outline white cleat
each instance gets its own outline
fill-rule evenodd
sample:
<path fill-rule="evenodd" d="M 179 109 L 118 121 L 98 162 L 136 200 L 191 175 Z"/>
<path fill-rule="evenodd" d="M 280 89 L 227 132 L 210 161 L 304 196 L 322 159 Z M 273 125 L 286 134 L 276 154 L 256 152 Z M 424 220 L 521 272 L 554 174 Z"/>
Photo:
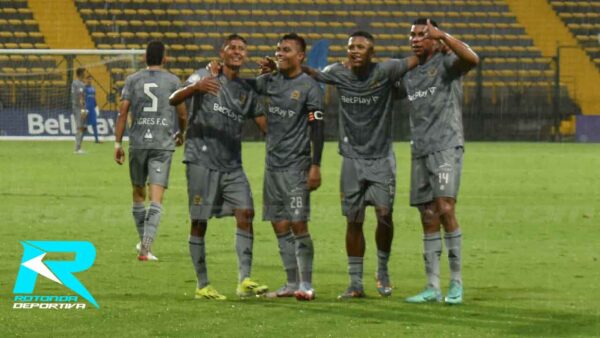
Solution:
<path fill-rule="evenodd" d="M 138 258 L 139 260 L 148 261 L 157 261 L 159 260 L 152 252 L 148 251 L 147 255 L 143 256 L 140 255 L 141 247 L 141 242 L 138 242 L 136 245 L 136 250 L 138 254 Z"/>

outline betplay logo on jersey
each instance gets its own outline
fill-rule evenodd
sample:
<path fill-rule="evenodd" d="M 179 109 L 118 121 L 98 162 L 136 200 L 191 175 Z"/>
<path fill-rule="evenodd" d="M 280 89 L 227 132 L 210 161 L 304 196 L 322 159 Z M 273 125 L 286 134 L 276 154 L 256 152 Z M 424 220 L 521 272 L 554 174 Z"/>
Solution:
<path fill-rule="evenodd" d="M 22 260 L 13 291 L 14 295 L 13 309 L 85 309 L 87 304 L 79 301 L 79 296 L 65 295 L 33 295 L 38 275 L 42 276 L 66 287 L 85 299 L 99 309 L 99 306 L 93 297 L 72 273 L 88 270 L 93 264 L 96 256 L 96 249 L 92 243 L 85 241 L 20 241 L 24 249 Z M 74 253 L 73 260 L 43 260 L 48 253 Z"/>

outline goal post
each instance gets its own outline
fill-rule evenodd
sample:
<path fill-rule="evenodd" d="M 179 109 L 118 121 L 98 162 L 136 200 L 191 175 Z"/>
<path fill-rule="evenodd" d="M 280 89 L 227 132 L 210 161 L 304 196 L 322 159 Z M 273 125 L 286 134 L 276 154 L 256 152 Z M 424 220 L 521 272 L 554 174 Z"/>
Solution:
<path fill-rule="evenodd" d="M 71 139 L 76 130 L 71 111 L 71 84 L 75 77 L 76 68 L 86 68 L 86 74 L 91 77 L 91 85 L 95 88 L 97 106 L 100 114 L 97 119 L 99 135 L 106 136 L 113 136 L 119 95 L 125 77 L 145 66 L 143 59 L 144 50 L 111 50 L 55 49 L 0 49 L 0 139 L 21 139 L 50 140 Z"/>

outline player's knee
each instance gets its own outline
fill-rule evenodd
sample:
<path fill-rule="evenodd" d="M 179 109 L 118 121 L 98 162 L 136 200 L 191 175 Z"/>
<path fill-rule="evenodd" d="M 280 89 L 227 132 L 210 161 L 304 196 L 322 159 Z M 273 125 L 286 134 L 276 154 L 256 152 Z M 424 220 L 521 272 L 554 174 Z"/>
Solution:
<path fill-rule="evenodd" d="M 200 237 L 204 237 L 204 236 L 206 232 L 207 225 L 206 221 L 196 220 L 192 220 L 191 223 L 191 227 L 190 234 L 194 236 Z"/>
<path fill-rule="evenodd" d="M 246 209 L 242 210 L 236 210 L 235 215 L 238 224 L 238 228 L 246 230 L 252 227 L 252 224 L 254 216 L 254 210 L 250 209 Z"/>
<path fill-rule="evenodd" d="M 389 208 L 378 208 L 374 211 L 376 211 L 377 225 L 380 226 L 389 227 L 393 227 L 392 214 Z"/>
<path fill-rule="evenodd" d="M 436 202 L 436 207 L 438 215 L 442 218 L 451 217 L 455 216 L 454 215 L 454 203 L 452 203 L 452 201 L 445 199 L 441 198 L 443 199 L 438 199 Z"/>

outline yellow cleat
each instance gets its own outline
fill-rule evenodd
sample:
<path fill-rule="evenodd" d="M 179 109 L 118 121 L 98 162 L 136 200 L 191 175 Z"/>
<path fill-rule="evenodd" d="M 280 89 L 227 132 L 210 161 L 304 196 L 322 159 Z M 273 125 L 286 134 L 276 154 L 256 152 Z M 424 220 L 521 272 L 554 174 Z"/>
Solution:
<path fill-rule="evenodd" d="M 205 299 L 222 300 L 226 300 L 226 296 L 223 295 L 218 292 L 215 288 L 210 285 L 208 285 L 203 288 L 199 289 L 197 288 L 195 292 L 195 299 Z"/>
<path fill-rule="evenodd" d="M 260 284 L 256 282 L 249 278 L 245 278 L 237 287 L 236 294 L 240 297 L 260 296 L 266 294 L 268 290 L 268 286 Z"/>

